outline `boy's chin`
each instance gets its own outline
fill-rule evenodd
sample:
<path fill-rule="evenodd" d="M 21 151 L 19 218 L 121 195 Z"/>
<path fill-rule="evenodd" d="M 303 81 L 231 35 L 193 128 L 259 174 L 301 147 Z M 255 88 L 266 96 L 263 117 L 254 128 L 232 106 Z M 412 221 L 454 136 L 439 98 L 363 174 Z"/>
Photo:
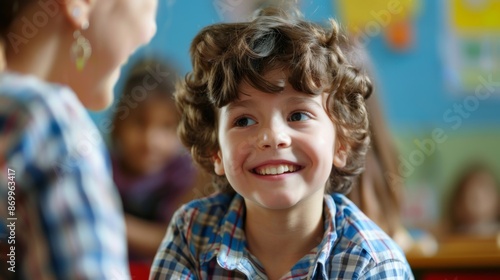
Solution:
<path fill-rule="evenodd" d="M 293 198 L 286 196 L 275 196 L 273 197 L 269 196 L 267 197 L 257 197 L 252 199 L 254 202 L 262 208 L 269 210 L 282 210 L 289 209 L 293 207 L 299 203 L 299 199 Z"/>
<path fill-rule="evenodd" d="M 280 191 L 265 193 L 255 194 L 257 193 L 249 194 L 239 194 L 244 197 L 245 201 L 251 200 L 252 203 L 261 208 L 269 210 L 283 210 L 296 208 L 307 207 L 320 203 L 322 206 L 324 193 L 324 189 L 320 189 L 315 192 L 305 192 L 289 191 Z"/>

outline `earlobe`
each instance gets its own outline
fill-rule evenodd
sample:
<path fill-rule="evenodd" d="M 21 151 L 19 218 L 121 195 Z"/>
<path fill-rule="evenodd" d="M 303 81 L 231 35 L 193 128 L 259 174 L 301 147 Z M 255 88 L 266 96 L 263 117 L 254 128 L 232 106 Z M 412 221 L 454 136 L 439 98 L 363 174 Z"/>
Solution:
<path fill-rule="evenodd" d="M 84 30 L 88 27 L 89 23 L 89 18 L 91 9 L 95 1 L 96 0 L 61 0 L 63 10 L 65 15 L 67 19 L 75 29 L 79 30 L 80 29 Z"/>
<path fill-rule="evenodd" d="M 341 168 L 345 167 L 347 159 L 347 152 L 343 146 L 338 146 L 340 147 L 336 149 L 333 160 L 333 163 L 337 168 Z"/>
<path fill-rule="evenodd" d="M 220 149 L 217 153 L 212 156 L 212 158 L 214 165 L 214 172 L 218 175 L 220 176 L 225 175 L 225 172 L 222 159 L 222 155 L 220 151 Z"/>

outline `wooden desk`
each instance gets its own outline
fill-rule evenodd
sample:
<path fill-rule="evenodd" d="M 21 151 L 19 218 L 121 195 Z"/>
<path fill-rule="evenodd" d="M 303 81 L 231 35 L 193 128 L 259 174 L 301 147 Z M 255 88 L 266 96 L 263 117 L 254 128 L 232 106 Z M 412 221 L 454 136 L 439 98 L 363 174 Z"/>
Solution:
<path fill-rule="evenodd" d="M 434 279 L 496 279 L 500 280 L 500 233 L 498 236 L 484 237 L 486 238 L 476 237 L 451 237 L 439 243 L 439 248 L 436 254 L 430 256 L 426 256 L 418 253 L 410 252 L 407 254 L 407 258 L 414 273 L 417 279 L 423 279 L 427 280 Z"/>

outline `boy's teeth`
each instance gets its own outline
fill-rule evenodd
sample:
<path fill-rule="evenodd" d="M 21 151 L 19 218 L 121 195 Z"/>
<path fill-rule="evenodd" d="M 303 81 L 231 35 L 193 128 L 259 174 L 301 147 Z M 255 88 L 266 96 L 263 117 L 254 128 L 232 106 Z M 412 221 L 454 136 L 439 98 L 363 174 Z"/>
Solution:
<path fill-rule="evenodd" d="M 277 173 L 280 173 L 278 174 L 284 173 L 285 167 L 284 167 L 281 165 L 276 168 Z"/>
<path fill-rule="evenodd" d="M 257 168 L 255 172 L 261 175 L 275 175 L 282 174 L 288 172 L 292 172 L 296 170 L 296 168 L 292 165 L 278 165 L 274 166 L 269 166 L 261 168 Z"/>

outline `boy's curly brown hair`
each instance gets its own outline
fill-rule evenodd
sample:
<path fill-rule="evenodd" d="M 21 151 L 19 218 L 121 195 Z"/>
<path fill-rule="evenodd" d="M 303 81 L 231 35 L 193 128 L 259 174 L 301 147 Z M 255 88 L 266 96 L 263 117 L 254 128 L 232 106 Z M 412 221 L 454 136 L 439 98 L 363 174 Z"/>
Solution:
<path fill-rule="evenodd" d="M 175 96 L 177 105 L 182 115 L 178 133 L 185 146 L 189 148 L 195 161 L 213 176 L 215 185 L 222 191 L 231 191 L 232 189 L 224 176 L 216 176 L 212 158 L 219 150 L 218 137 L 218 110 L 239 97 L 238 88 L 242 81 L 246 81 L 255 88 L 268 93 L 276 93 L 283 90 L 283 86 L 274 84 L 263 78 L 270 70 L 281 69 L 289 73 L 288 80 L 295 90 L 311 95 L 317 95 L 324 92 L 329 93 L 327 101 L 327 111 L 336 127 L 340 144 L 347 150 L 347 165 L 343 168 L 333 167 L 326 190 L 327 193 L 337 192 L 348 193 L 354 177 L 361 173 L 364 167 L 364 159 L 369 143 L 368 121 L 364 100 L 372 93 L 372 84 L 369 78 L 359 69 L 349 64 L 342 50 L 349 40 L 334 20 L 330 20 L 328 28 L 306 21 L 296 12 L 273 7 L 263 8 L 251 22 L 214 24 L 201 30 L 192 42 L 190 50 L 193 69 L 178 86 Z"/>

